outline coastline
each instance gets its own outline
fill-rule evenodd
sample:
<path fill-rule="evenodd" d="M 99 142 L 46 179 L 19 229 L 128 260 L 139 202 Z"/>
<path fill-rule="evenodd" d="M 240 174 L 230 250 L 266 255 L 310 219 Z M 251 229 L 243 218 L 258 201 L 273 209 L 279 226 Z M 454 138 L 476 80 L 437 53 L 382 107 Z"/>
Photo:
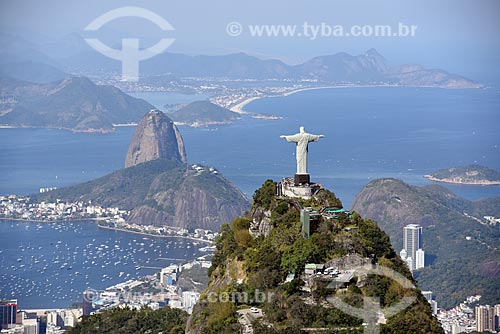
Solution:
<path fill-rule="evenodd" d="M 430 175 L 424 175 L 423 177 L 431 181 L 446 183 L 460 185 L 479 185 L 483 186 L 496 185 L 500 185 L 500 181 L 489 181 L 485 180 L 475 181 L 465 181 L 467 182 L 461 181 L 457 181 L 453 179 L 441 179 L 434 177 Z"/>
<path fill-rule="evenodd" d="M 74 222 L 96 222 L 104 220 L 103 218 L 75 218 L 69 219 L 47 220 L 40 220 L 30 219 L 16 218 L 4 217 L 0 217 L 0 221 L 14 221 L 30 223 L 53 223 Z"/>
<path fill-rule="evenodd" d="M 213 126 L 218 126 L 229 125 L 233 123 L 232 121 L 223 121 L 219 122 L 215 121 L 211 122 L 194 122 L 190 123 L 178 122 L 173 121 L 176 126 L 186 126 L 195 128 L 199 128 Z"/>
<path fill-rule="evenodd" d="M 411 87 L 409 86 L 403 86 L 396 84 L 382 84 L 378 85 L 339 85 L 327 86 L 305 87 L 297 88 L 280 94 L 274 95 L 267 95 L 255 96 L 247 98 L 241 101 L 228 109 L 239 114 L 251 114 L 253 113 L 244 110 L 244 107 L 253 101 L 264 98 L 279 97 L 286 97 L 290 95 L 305 91 L 313 90 L 328 89 L 356 88 L 381 87 Z"/>
<path fill-rule="evenodd" d="M 180 238 L 187 239 L 199 242 L 203 242 L 208 244 L 212 244 L 213 242 L 208 240 L 191 237 L 187 236 L 169 235 L 163 235 L 153 234 L 145 232 L 136 231 L 101 225 L 100 226 L 99 221 L 105 220 L 101 218 L 91 218 L 79 219 L 63 220 L 65 219 L 57 220 L 39 220 L 16 218 L 10 218 L 0 217 L 0 221 L 4 221 L 32 223 L 52 223 L 75 222 L 79 223 L 84 222 L 95 223 L 98 228 L 123 232 L 138 234 L 146 236 L 164 238 Z"/>
<path fill-rule="evenodd" d="M 243 108 L 245 106 L 251 102 L 258 99 L 268 97 L 270 96 L 255 96 L 246 99 L 228 109 L 236 113 L 241 114 L 249 114 L 249 112 L 244 111 Z"/>
<path fill-rule="evenodd" d="M 69 131 L 75 133 L 89 133 L 96 134 L 94 133 L 103 134 L 107 134 L 112 133 L 115 131 L 114 127 L 110 129 L 103 128 L 99 129 L 90 128 L 88 129 L 78 129 L 62 127 L 40 126 L 22 126 L 24 125 L 17 126 L 2 124 L 0 124 L 0 129 L 39 129 L 60 130 Z"/>
<path fill-rule="evenodd" d="M 115 124 L 112 124 L 113 127 L 126 127 L 137 126 L 138 123 L 119 123 Z"/>
<path fill-rule="evenodd" d="M 151 234 L 149 233 L 130 230 L 113 227 L 105 226 L 97 224 L 98 228 L 117 231 L 130 233 L 143 235 L 152 237 L 165 238 L 180 238 L 187 239 L 199 242 L 203 242 L 208 244 L 212 244 L 213 242 L 211 241 L 197 238 L 185 236 L 171 235 L 163 235 Z"/>

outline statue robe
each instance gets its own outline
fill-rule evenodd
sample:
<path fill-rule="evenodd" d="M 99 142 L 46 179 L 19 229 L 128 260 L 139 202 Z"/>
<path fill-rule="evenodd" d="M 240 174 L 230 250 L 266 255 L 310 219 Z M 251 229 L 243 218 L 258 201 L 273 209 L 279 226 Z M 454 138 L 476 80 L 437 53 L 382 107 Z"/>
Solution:
<path fill-rule="evenodd" d="M 303 132 L 305 133 L 300 133 L 293 135 L 288 136 L 284 136 L 284 139 L 288 142 L 296 142 L 296 150 L 297 170 L 296 174 L 307 174 L 308 142 L 315 142 L 319 140 L 320 136 L 307 133 Z"/>

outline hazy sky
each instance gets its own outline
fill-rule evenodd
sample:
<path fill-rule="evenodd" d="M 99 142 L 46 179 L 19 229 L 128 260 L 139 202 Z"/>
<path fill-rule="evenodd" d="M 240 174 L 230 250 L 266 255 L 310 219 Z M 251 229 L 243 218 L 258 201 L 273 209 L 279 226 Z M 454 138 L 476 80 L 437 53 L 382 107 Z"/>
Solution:
<path fill-rule="evenodd" d="M 22 0 L 0 0 L 0 25 L 2 30 L 8 32 L 14 28 L 32 35 L 35 41 L 44 36 L 49 39 L 66 35 L 71 32 L 83 33 L 84 27 L 98 16 L 109 10 L 124 6 L 139 6 L 153 11 L 171 23 L 175 30 L 167 34 L 176 40 L 168 51 L 195 54 L 220 54 L 240 51 L 266 58 L 279 58 L 291 64 L 319 55 L 330 54 L 342 51 L 355 54 L 361 53 L 373 47 L 395 64 L 418 62 L 430 67 L 438 67 L 468 75 L 487 75 L 489 71 L 500 74 L 500 0 L 461 0 L 375 1 L 346 0 L 284 1 L 238 1 L 232 0 L 214 1 L 128 1 L 102 0 L 80 1 L 46 0 L 42 1 Z M 321 24 L 350 26 L 355 25 L 386 25 L 397 26 L 399 22 L 418 26 L 415 37 L 319 37 L 314 40 L 302 37 L 252 37 L 247 30 L 248 25 L 265 24 L 302 26 L 304 22 L 313 25 Z M 108 24 L 107 29 L 111 29 L 123 37 L 136 36 L 153 42 L 163 34 L 156 26 L 140 18 L 121 18 Z M 239 37 L 229 36 L 226 31 L 228 22 L 239 22 L 244 30 Z"/>

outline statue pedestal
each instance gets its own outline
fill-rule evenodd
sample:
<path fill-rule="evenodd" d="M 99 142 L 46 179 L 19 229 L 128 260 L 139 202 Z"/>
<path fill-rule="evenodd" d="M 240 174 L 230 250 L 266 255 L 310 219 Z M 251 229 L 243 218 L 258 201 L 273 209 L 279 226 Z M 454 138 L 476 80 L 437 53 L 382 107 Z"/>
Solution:
<path fill-rule="evenodd" d="M 304 184 L 302 185 L 310 184 L 310 175 L 308 174 L 295 174 L 294 177 L 294 183 L 295 185 Z"/>
<path fill-rule="evenodd" d="M 284 178 L 278 183 L 276 191 L 276 197 L 283 197 L 298 198 L 309 199 L 320 190 L 323 189 L 322 184 L 312 183 L 308 183 L 296 184 L 296 178 L 290 178 Z M 303 181 L 307 181 L 309 178 L 309 174 L 299 174 Z M 307 176 L 307 180 L 305 179 Z"/>

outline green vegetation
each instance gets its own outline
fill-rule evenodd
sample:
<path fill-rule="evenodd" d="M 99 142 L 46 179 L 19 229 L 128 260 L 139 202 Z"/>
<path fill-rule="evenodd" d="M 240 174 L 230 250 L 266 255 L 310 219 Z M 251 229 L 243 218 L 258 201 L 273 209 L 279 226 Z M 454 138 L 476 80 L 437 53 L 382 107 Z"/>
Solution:
<path fill-rule="evenodd" d="M 158 310 L 154 310 L 145 307 L 139 310 L 135 310 L 127 308 L 115 308 L 97 313 L 97 314 L 83 317 L 82 321 L 65 333 L 70 334 L 114 334 L 118 333 L 123 334 L 140 334 L 154 333 L 173 334 L 183 334 L 185 331 L 185 325 L 188 315 L 187 313 L 178 309 L 174 309 L 167 307 Z"/>
<path fill-rule="evenodd" d="M 129 210 L 142 205 L 151 204 L 151 200 L 148 196 L 150 189 L 154 192 L 166 187 L 178 188 L 179 187 L 186 169 L 185 165 L 170 160 L 157 159 L 128 168 L 122 169 L 100 178 L 77 185 L 58 189 L 47 193 L 32 195 L 33 201 L 56 201 L 56 199 L 61 199 L 67 201 L 91 201 L 97 204 L 107 206 L 114 206 L 122 209 Z"/>
<path fill-rule="evenodd" d="M 180 227 L 218 230 L 221 224 L 229 222 L 235 216 L 242 214 L 249 206 L 248 202 L 242 193 L 229 181 L 219 173 L 215 174 L 206 170 L 198 172 L 181 163 L 170 160 L 156 159 L 114 172 L 98 179 L 77 185 L 59 189 L 45 193 L 32 195 L 32 201 L 54 201 L 59 200 L 72 202 L 83 201 L 107 207 L 116 207 L 120 209 L 133 211 L 128 219 L 136 224 L 145 221 L 149 224 L 156 225 L 173 224 Z"/>
<path fill-rule="evenodd" d="M 401 248 L 403 227 L 407 224 L 417 223 L 423 226 L 424 230 L 423 246 L 426 253 L 426 267 L 416 272 L 415 277 L 421 289 L 432 291 L 441 307 L 448 308 L 455 306 L 468 296 L 478 294 L 483 295 L 481 302 L 493 304 L 500 298 L 500 287 L 497 283 L 500 278 L 500 251 L 498 244 L 500 233 L 498 226 L 488 225 L 482 217 L 488 215 L 500 217 L 500 196 L 493 198 L 476 201 L 468 201 L 457 196 L 442 186 L 432 185 L 421 187 L 411 186 L 395 179 L 381 179 L 370 182 L 355 198 L 353 209 L 360 213 L 377 221 L 381 228 L 390 236 L 392 243 L 398 252 Z M 483 225 L 474 219 L 465 216 L 464 212 L 483 221 Z"/>
<path fill-rule="evenodd" d="M 276 184 L 273 180 L 267 179 L 262 187 L 256 190 L 253 197 L 253 202 L 252 207 L 261 207 L 268 210 L 275 201 L 276 188 Z"/>
<path fill-rule="evenodd" d="M 199 126 L 211 124 L 228 124 L 240 118 L 238 114 L 227 109 L 214 104 L 208 101 L 195 101 L 174 112 L 168 113 L 168 116 L 177 122 L 192 126 Z"/>
<path fill-rule="evenodd" d="M 335 219 L 322 218 L 317 232 L 307 239 L 302 237 L 299 213 L 289 198 L 275 198 L 275 182 L 268 180 L 254 193 L 252 211 L 246 216 L 235 219 L 231 225 L 224 225 L 216 244 L 217 248 L 209 271 L 210 279 L 209 287 L 202 295 L 194 311 L 187 333 L 233 333 L 238 331 L 237 309 L 255 306 L 263 309 L 265 322 L 254 322 L 255 333 L 299 333 L 301 328 L 329 328 L 333 329 L 348 328 L 350 333 L 363 332 L 362 320 L 352 317 L 329 305 L 324 297 L 338 295 L 346 302 L 357 307 L 362 306 L 362 296 L 380 296 L 383 308 L 392 305 L 405 296 L 416 296 L 418 301 L 400 314 L 389 319 L 387 325 L 381 326 L 382 333 L 442 333 L 440 326 L 431 313 L 429 305 L 417 290 L 408 290 L 387 278 L 374 275 L 353 280 L 346 289 L 338 290 L 329 288 L 319 280 L 309 293 L 305 288 L 302 277 L 306 263 L 321 263 L 350 254 L 376 259 L 378 263 L 397 271 L 413 282 L 410 272 L 391 247 L 389 236 L 379 229 L 376 223 L 357 214 L 342 215 Z M 267 236 L 252 236 L 248 230 L 253 219 L 252 215 L 263 210 L 269 212 L 273 228 Z M 304 207 L 309 206 L 318 209 L 324 205 L 341 207 L 341 203 L 332 192 L 325 190 L 312 200 L 293 199 Z M 222 294 L 255 296 L 257 292 L 273 296 L 268 300 L 249 299 L 212 303 L 209 296 Z M 296 278 L 284 284 L 286 276 L 291 272 Z M 348 226 L 357 228 L 347 231 Z M 273 324 L 271 328 L 263 323 Z"/>

